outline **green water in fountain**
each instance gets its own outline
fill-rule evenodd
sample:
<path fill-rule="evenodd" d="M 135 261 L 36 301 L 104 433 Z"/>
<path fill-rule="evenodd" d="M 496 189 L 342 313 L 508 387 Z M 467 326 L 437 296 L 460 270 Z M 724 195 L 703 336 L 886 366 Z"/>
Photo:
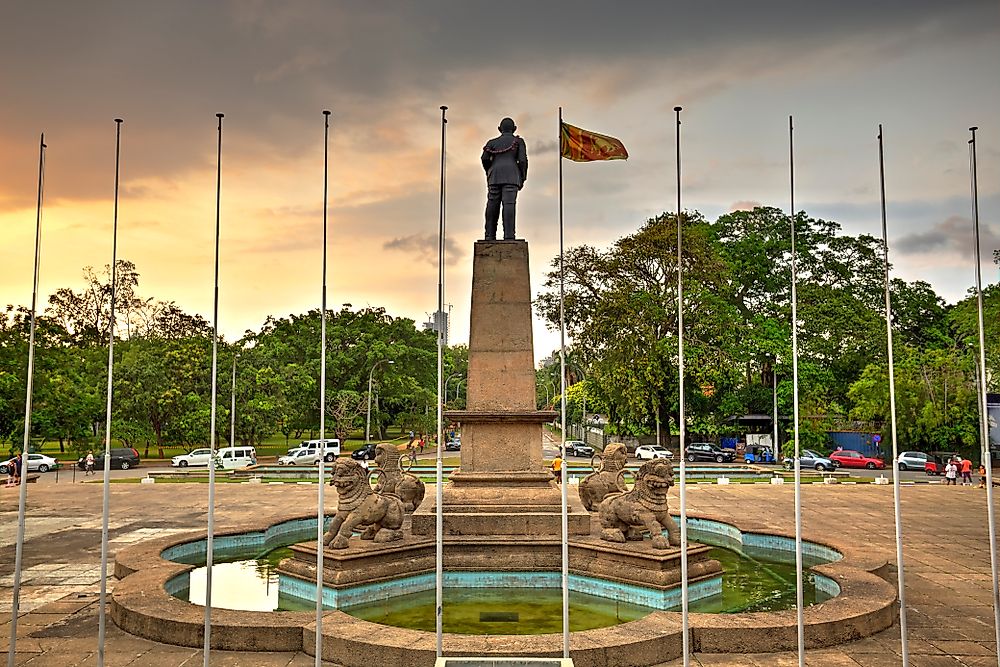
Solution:
<path fill-rule="evenodd" d="M 561 632 L 562 602 L 560 589 L 510 588 L 506 589 L 445 588 L 444 592 L 443 623 L 445 632 L 465 634 L 540 634 Z M 689 603 L 690 612 L 729 613 L 775 611 L 794 608 L 796 599 L 794 562 L 784 562 L 783 555 L 752 556 L 718 546 L 710 551 L 710 557 L 719 560 L 724 570 L 722 594 Z M 399 596 L 387 600 L 346 607 L 342 611 L 363 620 L 399 627 L 429 631 L 435 631 L 435 592 L 431 590 Z M 639 619 L 655 610 L 651 608 L 570 591 L 570 630 L 575 631 L 611 626 Z M 804 603 L 808 605 L 828 599 L 828 595 L 816 589 L 812 572 L 807 572 L 804 578 Z M 497 621 L 498 615 L 507 619 Z"/>
<path fill-rule="evenodd" d="M 451 633 L 472 634 L 537 634 L 561 632 L 561 591 L 557 588 L 508 588 L 504 589 L 446 588 L 444 592 L 444 630 Z M 732 613 L 793 609 L 795 605 L 795 576 L 794 555 L 783 552 L 744 552 L 716 546 L 709 556 L 720 561 L 724 572 L 722 594 L 690 603 L 691 612 Z M 312 602 L 278 595 L 276 567 L 282 559 L 292 554 L 284 546 L 260 557 L 215 564 L 213 571 L 213 607 L 267 611 L 307 611 L 315 608 Z M 430 631 L 435 629 L 434 609 L 435 593 L 431 590 L 343 608 L 344 612 L 361 619 L 387 625 Z M 570 591 L 570 622 L 572 631 L 611 626 L 641 618 L 654 610 L 650 608 Z M 204 604 L 204 567 L 191 572 L 189 587 L 177 596 L 198 604 Z M 804 602 L 808 605 L 828 599 L 829 595 L 816 589 L 813 573 L 807 571 L 804 577 Z M 806 567 L 819 561 L 806 559 Z"/>

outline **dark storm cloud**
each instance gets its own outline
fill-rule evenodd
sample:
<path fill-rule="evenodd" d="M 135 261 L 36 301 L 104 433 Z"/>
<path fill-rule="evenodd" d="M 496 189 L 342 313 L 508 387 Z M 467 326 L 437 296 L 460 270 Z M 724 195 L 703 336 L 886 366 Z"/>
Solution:
<path fill-rule="evenodd" d="M 430 234 L 415 234 L 407 236 L 395 238 L 383 244 L 383 249 L 397 251 L 407 254 L 412 259 L 417 259 L 423 262 L 437 265 L 439 244 L 437 236 Z M 445 260 L 447 264 L 454 265 L 462 258 L 463 253 L 453 239 L 446 237 L 445 248 Z"/>
<path fill-rule="evenodd" d="M 341 3 L 238 1 L 228 3 L 185 1 L 77 3 L 25 1 L 6 4 L 0 33 L 0 77 L 9 95 L 0 109 L 0 174 L 32 164 L 33 142 L 25 140 L 42 128 L 50 129 L 53 198 L 106 198 L 114 115 L 126 117 L 125 150 L 142 145 L 143 154 L 125 165 L 128 177 L 169 179 L 179 172 L 212 171 L 216 111 L 226 112 L 227 160 L 292 159 L 314 143 L 319 109 L 333 106 L 335 129 L 348 128 L 345 143 L 386 150 L 387 142 L 368 134 L 379 122 L 410 127 L 429 121 L 442 98 L 455 98 L 457 88 L 472 98 L 467 113 L 496 107 L 527 81 L 574 84 L 580 95 L 606 103 L 641 88 L 667 81 L 679 98 L 706 95 L 749 76 L 793 70 L 814 57 L 837 61 L 839 67 L 859 66 L 874 53 L 889 60 L 911 50 L 958 39 L 970 40 L 997 29 L 995 2 L 916 1 L 812 3 L 791 2 L 674 4 L 658 2 L 616 4 L 593 0 L 574 2 L 570 13 L 564 3 L 455 1 Z M 0 194 L 4 206 L 31 205 L 30 187 Z M 542 143 L 537 149 L 543 155 L 553 147 Z M 395 137 L 403 146 L 414 137 Z"/>
<path fill-rule="evenodd" d="M 895 245 L 902 254 L 926 254 L 946 252 L 969 255 L 973 248 L 973 234 L 972 219 L 960 216 L 951 216 L 927 231 L 904 235 L 897 240 Z M 994 251 L 1000 247 L 1000 234 L 992 227 L 981 222 L 980 227 L 980 237 L 981 259 L 992 260 Z"/>

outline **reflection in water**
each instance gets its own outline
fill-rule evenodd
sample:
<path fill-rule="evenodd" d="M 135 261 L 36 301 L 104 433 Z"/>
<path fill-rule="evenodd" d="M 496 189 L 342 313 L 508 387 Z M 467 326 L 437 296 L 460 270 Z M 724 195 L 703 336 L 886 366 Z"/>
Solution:
<path fill-rule="evenodd" d="M 272 551 L 257 559 L 217 563 L 213 563 L 212 574 L 212 608 L 253 611 L 273 611 L 284 605 L 284 597 L 279 601 L 277 566 L 281 560 L 290 556 L 292 552 L 285 546 Z M 206 596 L 206 568 L 202 567 L 190 572 L 187 598 L 190 602 L 204 605 Z M 304 604 L 299 608 L 306 608 L 309 604 Z"/>
<path fill-rule="evenodd" d="M 561 593 L 559 589 L 474 589 L 446 588 L 445 593 L 445 629 L 449 632 L 476 634 L 513 634 L 561 632 Z M 794 557 L 791 553 L 714 546 L 710 556 L 720 561 L 724 570 L 722 594 L 690 603 L 691 612 L 732 613 L 792 609 L 795 605 L 795 574 Z M 299 611 L 314 609 L 314 602 L 279 595 L 276 568 L 281 559 L 291 556 L 290 549 L 282 547 L 259 558 L 213 564 L 213 606 L 228 609 L 263 611 Z M 345 612 L 367 620 L 396 626 L 434 630 L 434 591 L 425 591 L 346 608 Z M 640 618 L 652 611 L 648 608 L 571 591 L 570 627 L 573 631 L 612 625 Z M 205 569 L 191 571 L 189 588 L 177 596 L 203 605 L 205 597 Z M 828 595 L 816 589 L 813 573 L 807 571 L 804 580 L 804 600 L 807 605 L 828 599 Z M 705 543 L 722 541 L 716 536 L 691 531 L 695 540 Z M 821 561 L 806 558 L 806 567 Z"/>
<path fill-rule="evenodd" d="M 526 588 L 499 589 L 446 588 L 443 609 L 444 632 L 466 634 L 534 634 L 557 633 L 562 631 L 562 596 L 559 588 L 530 589 Z M 435 631 L 435 591 L 430 590 L 345 608 L 344 612 L 364 620 L 388 625 L 428 631 Z M 610 626 L 643 618 L 654 609 L 575 592 L 570 592 L 570 630 L 577 631 Z"/>

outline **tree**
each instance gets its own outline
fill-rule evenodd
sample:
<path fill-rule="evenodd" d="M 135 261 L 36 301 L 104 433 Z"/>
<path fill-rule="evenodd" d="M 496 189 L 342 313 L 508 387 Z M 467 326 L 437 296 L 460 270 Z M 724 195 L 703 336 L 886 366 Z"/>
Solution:
<path fill-rule="evenodd" d="M 896 348 L 895 378 L 898 436 L 901 447 L 931 450 L 959 450 L 970 459 L 977 448 L 979 432 L 975 372 L 973 360 L 956 349 L 920 349 L 910 346 Z M 850 414 L 863 419 L 889 419 L 889 397 L 888 370 L 884 363 L 870 364 L 847 392 L 855 404 Z"/>
<path fill-rule="evenodd" d="M 89 266 L 84 268 L 83 273 L 86 284 L 83 290 L 77 292 L 69 288 L 60 288 L 48 298 L 49 305 L 45 312 L 64 328 L 72 342 L 83 345 L 98 345 L 107 340 L 111 322 L 111 297 L 112 293 L 110 265 L 106 265 L 100 276 Z M 139 283 L 139 275 L 133 263 L 125 259 L 117 261 L 115 294 L 116 330 L 128 332 L 129 314 L 143 303 L 135 295 L 135 289 Z"/>
<path fill-rule="evenodd" d="M 613 421 L 636 426 L 648 425 L 649 414 L 659 414 L 662 421 L 676 420 L 677 396 L 676 221 L 673 215 L 665 214 L 647 221 L 636 233 L 619 240 L 605 253 L 585 245 L 567 252 L 565 305 L 567 329 L 574 341 L 574 350 L 589 369 L 588 389 L 593 388 L 593 399 L 605 405 Z M 721 296 L 727 269 L 718 253 L 711 229 L 698 213 L 684 213 L 684 265 L 685 331 L 689 358 L 697 360 L 686 379 L 693 387 L 708 382 L 724 383 L 732 371 L 730 358 L 735 340 L 726 323 L 730 306 Z M 538 302 L 539 311 L 556 327 L 559 320 L 558 270 L 549 273 Z"/>

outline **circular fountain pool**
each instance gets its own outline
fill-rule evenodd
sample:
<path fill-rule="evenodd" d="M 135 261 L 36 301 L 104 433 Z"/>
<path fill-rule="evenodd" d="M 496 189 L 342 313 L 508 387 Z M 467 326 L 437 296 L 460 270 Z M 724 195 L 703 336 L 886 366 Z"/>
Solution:
<path fill-rule="evenodd" d="M 558 573 L 491 573 L 501 582 L 499 587 L 473 588 L 446 585 L 444 599 L 444 631 L 465 634 L 541 634 L 561 631 L 561 593 Z M 719 545 L 723 538 L 694 530 L 692 539 L 716 545 L 709 555 L 723 565 L 722 592 L 690 602 L 691 612 L 732 613 L 790 609 L 795 607 L 795 576 L 794 555 L 782 551 Z M 304 611 L 314 609 L 314 602 L 280 594 L 277 564 L 291 553 L 282 546 L 258 557 L 250 553 L 229 553 L 226 562 L 213 564 L 213 607 L 254 611 Z M 361 619 L 387 625 L 429 631 L 434 631 L 434 590 L 425 590 L 341 607 L 344 612 Z M 573 590 L 570 594 L 570 622 L 572 632 L 604 627 L 637 620 L 656 610 L 650 607 Z M 197 604 L 205 603 L 205 567 L 200 567 L 174 579 L 168 588 L 174 596 Z M 824 601 L 837 593 L 835 583 L 808 570 L 804 579 L 804 597 L 806 604 Z M 826 561 L 815 557 L 806 559 L 807 566 Z"/>
<path fill-rule="evenodd" d="M 785 611 L 766 611 L 793 607 L 795 537 L 732 517 L 688 516 L 688 533 L 691 541 L 730 549 L 711 553 L 726 573 L 707 579 L 691 578 L 690 590 L 693 612 L 690 618 L 691 649 L 703 653 L 751 653 L 793 650 L 797 645 L 796 616 Z M 214 544 L 212 646 L 219 649 L 277 651 L 313 650 L 316 642 L 315 586 L 300 578 L 296 587 L 273 573 L 284 554 L 279 546 L 306 542 L 316 535 L 315 517 L 290 513 L 279 518 L 217 531 Z M 193 533 L 148 540 L 117 552 L 115 563 L 117 582 L 111 597 L 112 618 L 122 630 L 154 641 L 201 648 L 204 608 L 196 603 L 204 598 L 204 575 L 197 572 L 204 561 L 206 538 Z M 601 579 L 573 573 L 570 582 L 575 656 L 595 665 L 654 664 L 680 656 L 681 637 L 679 614 L 669 611 L 677 598 L 648 596 L 650 589 L 616 582 L 613 572 Z M 560 572 L 484 572 L 459 568 L 445 570 L 446 601 L 444 651 L 457 655 L 493 655 L 501 645 L 508 654 L 541 655 L 547 650 L 537 634 L 519 635 L 515 624 L 531 625 L 533 634 L 546 630 L 512 594 L 525 593 L 525 603 L 549 603 L 559 595 Z M 803 540 L 807 581 L 804 625 L 809 645 L 824 648 L 871 635 L 892 626 L 896 607 L 895 587 L 879 575 L 889 567 L 884 559 L 852 545 Z M 338 608 L 323 615 L 322 642 L 324 655 L 334 655 L 340 664 L 362 667 L 376 662 L 394 667 L 434 662 L 434 633 L 413 628 L 429 627 L 417 617 L 393 621 L 374 604 L 366 611 L 357 605 L 391 598 L 394 611 L 406 595 L 434 589 L 432 571 L 393 578 L 375 578 L 336 588 L 324 587 L 324 600 Z M 448 619 L 460 620 L 461 587 L 475 588 L 471 624 L 490 624 L 479 631 L 451 625 Z M 485 609 L 486 590 L 502 588 L 502 607 Z M 605 620 L 586 621 L 586 615 L 603 605 Z M 562 606 L 556 603 L 540 615 L 559 619 Z M 430 611 L 434 605 L 414 595 L 415 607 Z M 652 603 L 648 607 L 630 608 L 620 603 L 639 600 Z M 600 594 L 607 602 L 577 595 L 574 590 Z M 240 591 L 242 600 L 224 600 L 226 592 Z M 299 601 L 279 595 L 278 588 L 300 597 Z M 606 626 L 583 630 L 581 621 Z M 296 559 L 308 547 L 295 546 Z M 406 628 L 378 625 L 392 621 Z M 509 588 L 512 579 L 522 590 Z M 752 624 L 757 633 L 743 631 Z M 283 574 L 291 561 L 281 563 Z"/>

